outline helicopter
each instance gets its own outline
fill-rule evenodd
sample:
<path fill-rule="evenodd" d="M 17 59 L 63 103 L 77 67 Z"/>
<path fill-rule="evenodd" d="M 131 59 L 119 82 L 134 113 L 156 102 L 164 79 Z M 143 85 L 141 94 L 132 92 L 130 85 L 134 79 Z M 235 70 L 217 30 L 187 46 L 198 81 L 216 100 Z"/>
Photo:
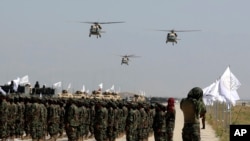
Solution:
<path fill-rule="evenodd" d="M 101 24 L 108 24 L 121 23 L 125 23 L 122 21 L 118 22 L 79 22 L 81 23 L 85 23 L 92 24 L 90 28 L 89 37 L 91 37 L 91 35 L 96 35 L 98 39 L 99 36 L 101 39 L 101 33 L 106 33 L 103 31 L 102 30 Z"/>
<path fill-rule="evenodd" d="M 156 30 L 159 31 L 169 32 L 167 35 L 166 41 L 166 45 L 168 42 L 172 42 L 172 45 L 177 44 L 177 40 L 181 40 L 176 37 L 178 36 L 176 32 L 190 32 L 201 31 L 199 30 L 177 30 L 171 29 L 173 30 Z"/>
<path fill-rule="evenodd" d="M 131 55 L 119 55 L 122 57 L 121 64 L 122 66 L 124 64 L 129 65 L 129 61 L 131 61 L 129 59 L 130 57 L 135 58 L 135 57 L 139 57 L 141 56 Z"/>

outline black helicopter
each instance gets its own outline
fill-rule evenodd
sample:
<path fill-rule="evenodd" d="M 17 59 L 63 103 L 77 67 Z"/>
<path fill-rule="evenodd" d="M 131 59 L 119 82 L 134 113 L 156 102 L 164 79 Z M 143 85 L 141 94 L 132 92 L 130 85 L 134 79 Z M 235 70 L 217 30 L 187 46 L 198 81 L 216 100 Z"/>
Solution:
<path fill-rule="evenodd" d="M 131 55 L 119 55 L 122 57 L 121 64 L 122 66 L 124 64 L 129 65 L 129 63 L 130 59 L 128 58 L 134 58 L 139 57 L 141 56 Z"/>
<path fill-rule="evenodd" d="M 177 30 L 171 29 L 173 30 L 156 30 L 159 31 L 170 32 L 167 34 L 166 43 L 171 42 L 172 42 L 172 45 L 177 44 L 177 40 L 181 40 L 176 37 L 178 36 L 176 32 L 190 32 L 201 31 L 199 30 Z"/>
<path fill-rule="evenodd" d="M 96 38 L 101 37 L 101 33 L 106 33 L 103 31 L 102 30 L 101 24 L 110 24 L 121 23 L 125 23 L 122 21 L 118 22 L 79 22 L 81 23 L 85 23 L 92 24 L 90 28 L 89 37 L 91 37 L 91 35 L 95 35 L 98 37 Z"/>

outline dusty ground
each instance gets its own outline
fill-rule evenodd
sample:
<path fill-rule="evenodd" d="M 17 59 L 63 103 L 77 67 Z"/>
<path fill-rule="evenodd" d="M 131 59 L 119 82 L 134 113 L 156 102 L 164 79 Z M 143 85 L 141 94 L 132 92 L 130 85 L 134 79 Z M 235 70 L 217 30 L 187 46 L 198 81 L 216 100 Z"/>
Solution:
<path fill-rule="evenodd" d="M 181 141 L 182 139 L 182 134 L 181 136 L 183 124 L 183 115 L 181 110 L 180 109 L 178 103 L 176 106 L 176 120 L 174 134 L 174 141 Z M 206 129 L 201 129 L 201 140 L 204 141 L 219 141 L 219 139 L 215 136 L 215 132 L 214 131 L 209 124 L 206 124 Z M 126 137 L 124 136 L 120 138 L 115 141 L 126 141 Z M 58 141 L 67 141 L 67 138 L 61 138 L 63 139 L 58 139 Z M 154 141 L 154 137 L 153 136 L 149 138 L 149 141 Z M 95 141 L 95 139 L 87 139 L 89 140 L 84 140 L 87 141 Z M 19 141 L 21 139 L 15 139 L 15 141 Z M 25 141 L 31 141 L 31 139 L 29 140 L 22 140 Z"/>

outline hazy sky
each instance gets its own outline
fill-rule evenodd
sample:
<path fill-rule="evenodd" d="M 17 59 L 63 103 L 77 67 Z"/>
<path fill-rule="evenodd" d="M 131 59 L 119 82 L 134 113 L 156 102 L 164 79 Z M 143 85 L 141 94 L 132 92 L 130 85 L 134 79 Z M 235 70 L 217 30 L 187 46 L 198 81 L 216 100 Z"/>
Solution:
<path fill-rule="evenodd" d="M 0 0 L 0 41 L 1 53 L 0 58 L 2 62 L 0 73 L 0 84 L 4 84 L 13 79 L 27 75 L 33 85 L 37 80 L 42 84 L 51 85 L 62 80 L 64 89 L 71 83 L 73 90 L 80 90 L 83 84 L 90 90 L 96 89 L 101 82 L 106 90 L 114 84 L 117 90 L 134 92 L 145 91 L 146 95 L 157 96 L 185 97 L 190 89 L 196 86 L 203 88 L 211 84 L 222 75 L 229 64 L 231 70 L 243 85 L 237 90 L 241 99 L 250 99 L 249 89 L 250 83 L 250 67 L 249 63 L 250 57 L 250 17 L 249 0 L 219 0 L 200 1 L 196 0 L 181 1 L 159 0 L 155 1 L 151 0 L 50 0 L 35 1 L 31 0 Z M 119 21 L 125 21 L 126 23 L 119 24 L 101 25 L 106 33 L 102 34 L 102 38 L 88 37 L 90 25 L 78 21 L 96 21 L 100 22 Z M 154 29 L 169 29 L 184 30 L 197 29 L 201 32 L 193 32 L 177 33 L 180 40 L 177 45 L 165 44 L 167 32 L 154 31 Z M 121 55 L 134 54 L 141 58 L 132 58 L 129 66 L 121 65 Z"/>

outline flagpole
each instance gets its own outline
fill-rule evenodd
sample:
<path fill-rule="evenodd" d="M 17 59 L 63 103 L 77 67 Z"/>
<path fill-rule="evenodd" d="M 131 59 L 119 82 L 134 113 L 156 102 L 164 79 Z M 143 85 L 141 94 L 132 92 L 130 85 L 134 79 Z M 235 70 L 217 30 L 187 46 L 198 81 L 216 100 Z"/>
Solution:
<path fill-rule="evenodd" d="M 231 100 L 232 101 L 231 88 L 231 84 L 232 86 L 231 81 L 231 72 L 230 65 L 228 66 L 230 71 L 230 77 L 229 75 L 230 79 L 230 102 Z M 229 126 L 231 124 L 231 101 L 230 104 L 229 103 L 230 108 L 229 106 L 230 110 L 229 113 L 230 111 L 229 116 Z"/>

